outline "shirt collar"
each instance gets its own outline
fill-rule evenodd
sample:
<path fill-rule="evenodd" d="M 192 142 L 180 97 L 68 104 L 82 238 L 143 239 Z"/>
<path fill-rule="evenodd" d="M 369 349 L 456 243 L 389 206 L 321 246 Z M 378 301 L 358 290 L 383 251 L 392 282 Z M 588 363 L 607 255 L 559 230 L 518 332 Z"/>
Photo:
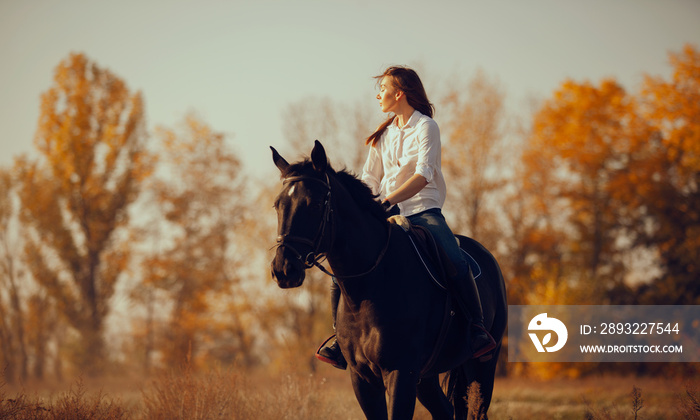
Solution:
<path fill-rule="evenodd" d="M 420 118 L 423 114 L 418 111 L 419 110 L 414 110 L 414 111 L 406 124 L 403 128 L 414 127 L 417 123 Z M 396 128 L 399 129 L 398 124 L 398 118 L 395 118 L 392 125 Z"/>

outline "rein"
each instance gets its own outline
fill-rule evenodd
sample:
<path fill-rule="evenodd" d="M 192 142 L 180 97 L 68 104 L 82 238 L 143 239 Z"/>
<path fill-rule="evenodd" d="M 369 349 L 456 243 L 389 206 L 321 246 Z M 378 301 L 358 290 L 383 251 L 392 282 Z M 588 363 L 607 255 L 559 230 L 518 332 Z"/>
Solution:
<path fill-rule="evenodd" d="M 320 248 L 327 229 L 327 224 L 331 224 L 331 235 L 329 249 L 331 249 L 335 240 L 335 226 L 330 219 L 333 213 L 331 200 L 332 196 L 332 191 L 329 176 L 325 173 L 326 180 L 304 175 L 288 177 L 283 180 L 283 184 L 309 180 L 320 183 L 326 188 L 327 192 L 325 199 L 323 216 L 316 234 L 313 240 L 307 238 L 282 234 L 278 235 L 277 239 L 278 247 L 284 246 L 292 252 L 299 261 L 300 259 L 306 270 L 315 266 L 325 274 L 338 279 L 347 279 L 365 276 L 373 272 L 379 265 L 383 259 L 389 247 L 392 228 L 389 224 L 386 243 L 377 258 L 373 266 L 366 271 L 358 274 L 348 275 L 338 275 L 330 272 L 320 263 L 327 258 L 327 252 L 322 252 Z M 291 243 L 299 243 L 311 246 L 312 250 L 304 257 Z"/>

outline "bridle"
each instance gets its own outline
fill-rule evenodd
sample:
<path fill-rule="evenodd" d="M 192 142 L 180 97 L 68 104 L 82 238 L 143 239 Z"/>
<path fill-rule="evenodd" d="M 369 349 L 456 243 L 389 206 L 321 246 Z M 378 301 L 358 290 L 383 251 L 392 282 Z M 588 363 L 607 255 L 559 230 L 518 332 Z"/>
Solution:
<path fill-rule="evenodd" d="M 288 177 L 283 180 L 283 184 L 288 184 L 299 181 L 314 181 L 323 185 L 327 191 L 324 204 L 323 216 L 315 236 L 313 240 L 302 237 L 289 235 L 288 233 L 278 235 L 277 240 L 278 247 L 284 246 L 293 253 L 298 260 L 300 260 L 306 269 L 311 268 L 315 266 L 319 267 L 322 271 L 327 272 L 321 263 L 325 258 L 325 252 L 320 252 L 321 244 L 326 231 L 326 227 L 330 222 L 330 218 L 332 213 L 331 194 L 331 188 L 327 172 L 326 175 L 326 180 L 304 175 Z M 304 257 L 291 243 L 298 243 L 310 246 L 312 250 Z M 329 250 L 332 246 L 334 239 L 334 231 L 332 229 Z"/>
<path fill-rule="evenodd" d="M 327 173 L 325 173 L 325 180 L 310 176 L 302 175 L 284 178 L 283 184 L 288 184 L 300 181 L 313 181 L 322 184 L 327 191 L 324 204 L 323 216 L 313 240 L 304 237 L 294 236 L 284 233 L 277 236 L 277 247 L 284 247 L 291 251 L 295 256 L 303 265 L 306 270 L 315 266 L 328 275 L 340 279 L 354 278 L 368 275 L 378 267 L 388 249 L 391 237 L 392 230 L 389 226 L 386 243 L 376 260 L 374 265 L 368 270 L 359 274 L 349 275 L 340 275 L 332 273 L 325 268 L 321 263 L 325 260 L 327 251 L 321 251 L 321 246 L 329 223 L 331 235 L 328 250 L 332 249 L 335 238 L 335 225 L 331 222 L 331 217 L 333 213 L 331 197 L 332 197 L 332 190 L 330 180 Z M 294 247 L 294 243 L 304 244 L 310 246 L 312 250 L 304 256 Z"/>

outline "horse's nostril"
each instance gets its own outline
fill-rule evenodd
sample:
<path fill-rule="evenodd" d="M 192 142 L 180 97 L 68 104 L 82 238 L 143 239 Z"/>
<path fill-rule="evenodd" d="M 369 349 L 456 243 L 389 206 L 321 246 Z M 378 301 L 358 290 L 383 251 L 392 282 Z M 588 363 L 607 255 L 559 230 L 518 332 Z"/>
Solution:
<path fill-rule="evenodd" d="M 273 260 L 271 264 L 271 273 L 272 277 L 277 283 L 280 288 L 290 288 L 299 287 L 303 282 L 305 275 L 305 271 L 298 260 L 285 258 L 281 255 L 277 255 L 279 256 Z"/>
<path fill-rule="evenodd" d="M 298 273 L 297 272 L 296 268 L 287 262 L 284 267 L 284 273 L 287 278 L 289 278 L 294 276 Z"/>

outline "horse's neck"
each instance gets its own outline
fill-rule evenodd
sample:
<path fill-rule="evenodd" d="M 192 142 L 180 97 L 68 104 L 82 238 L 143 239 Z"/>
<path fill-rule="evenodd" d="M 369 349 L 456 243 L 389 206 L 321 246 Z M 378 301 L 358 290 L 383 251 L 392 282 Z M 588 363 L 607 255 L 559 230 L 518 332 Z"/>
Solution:
<path fill-rule="evenodd" d="M 386 222 L 379 220 L 367 211 L 363 211 L 345 188 L 340 188 L 336 195 L 334 210 L 335 236 L 332 250 L 327 256 L 330 265 L 339 276 L 352 276 L 366 271 L 373 267 L 383 250 L 387 241 L 388 227 Z"/>

